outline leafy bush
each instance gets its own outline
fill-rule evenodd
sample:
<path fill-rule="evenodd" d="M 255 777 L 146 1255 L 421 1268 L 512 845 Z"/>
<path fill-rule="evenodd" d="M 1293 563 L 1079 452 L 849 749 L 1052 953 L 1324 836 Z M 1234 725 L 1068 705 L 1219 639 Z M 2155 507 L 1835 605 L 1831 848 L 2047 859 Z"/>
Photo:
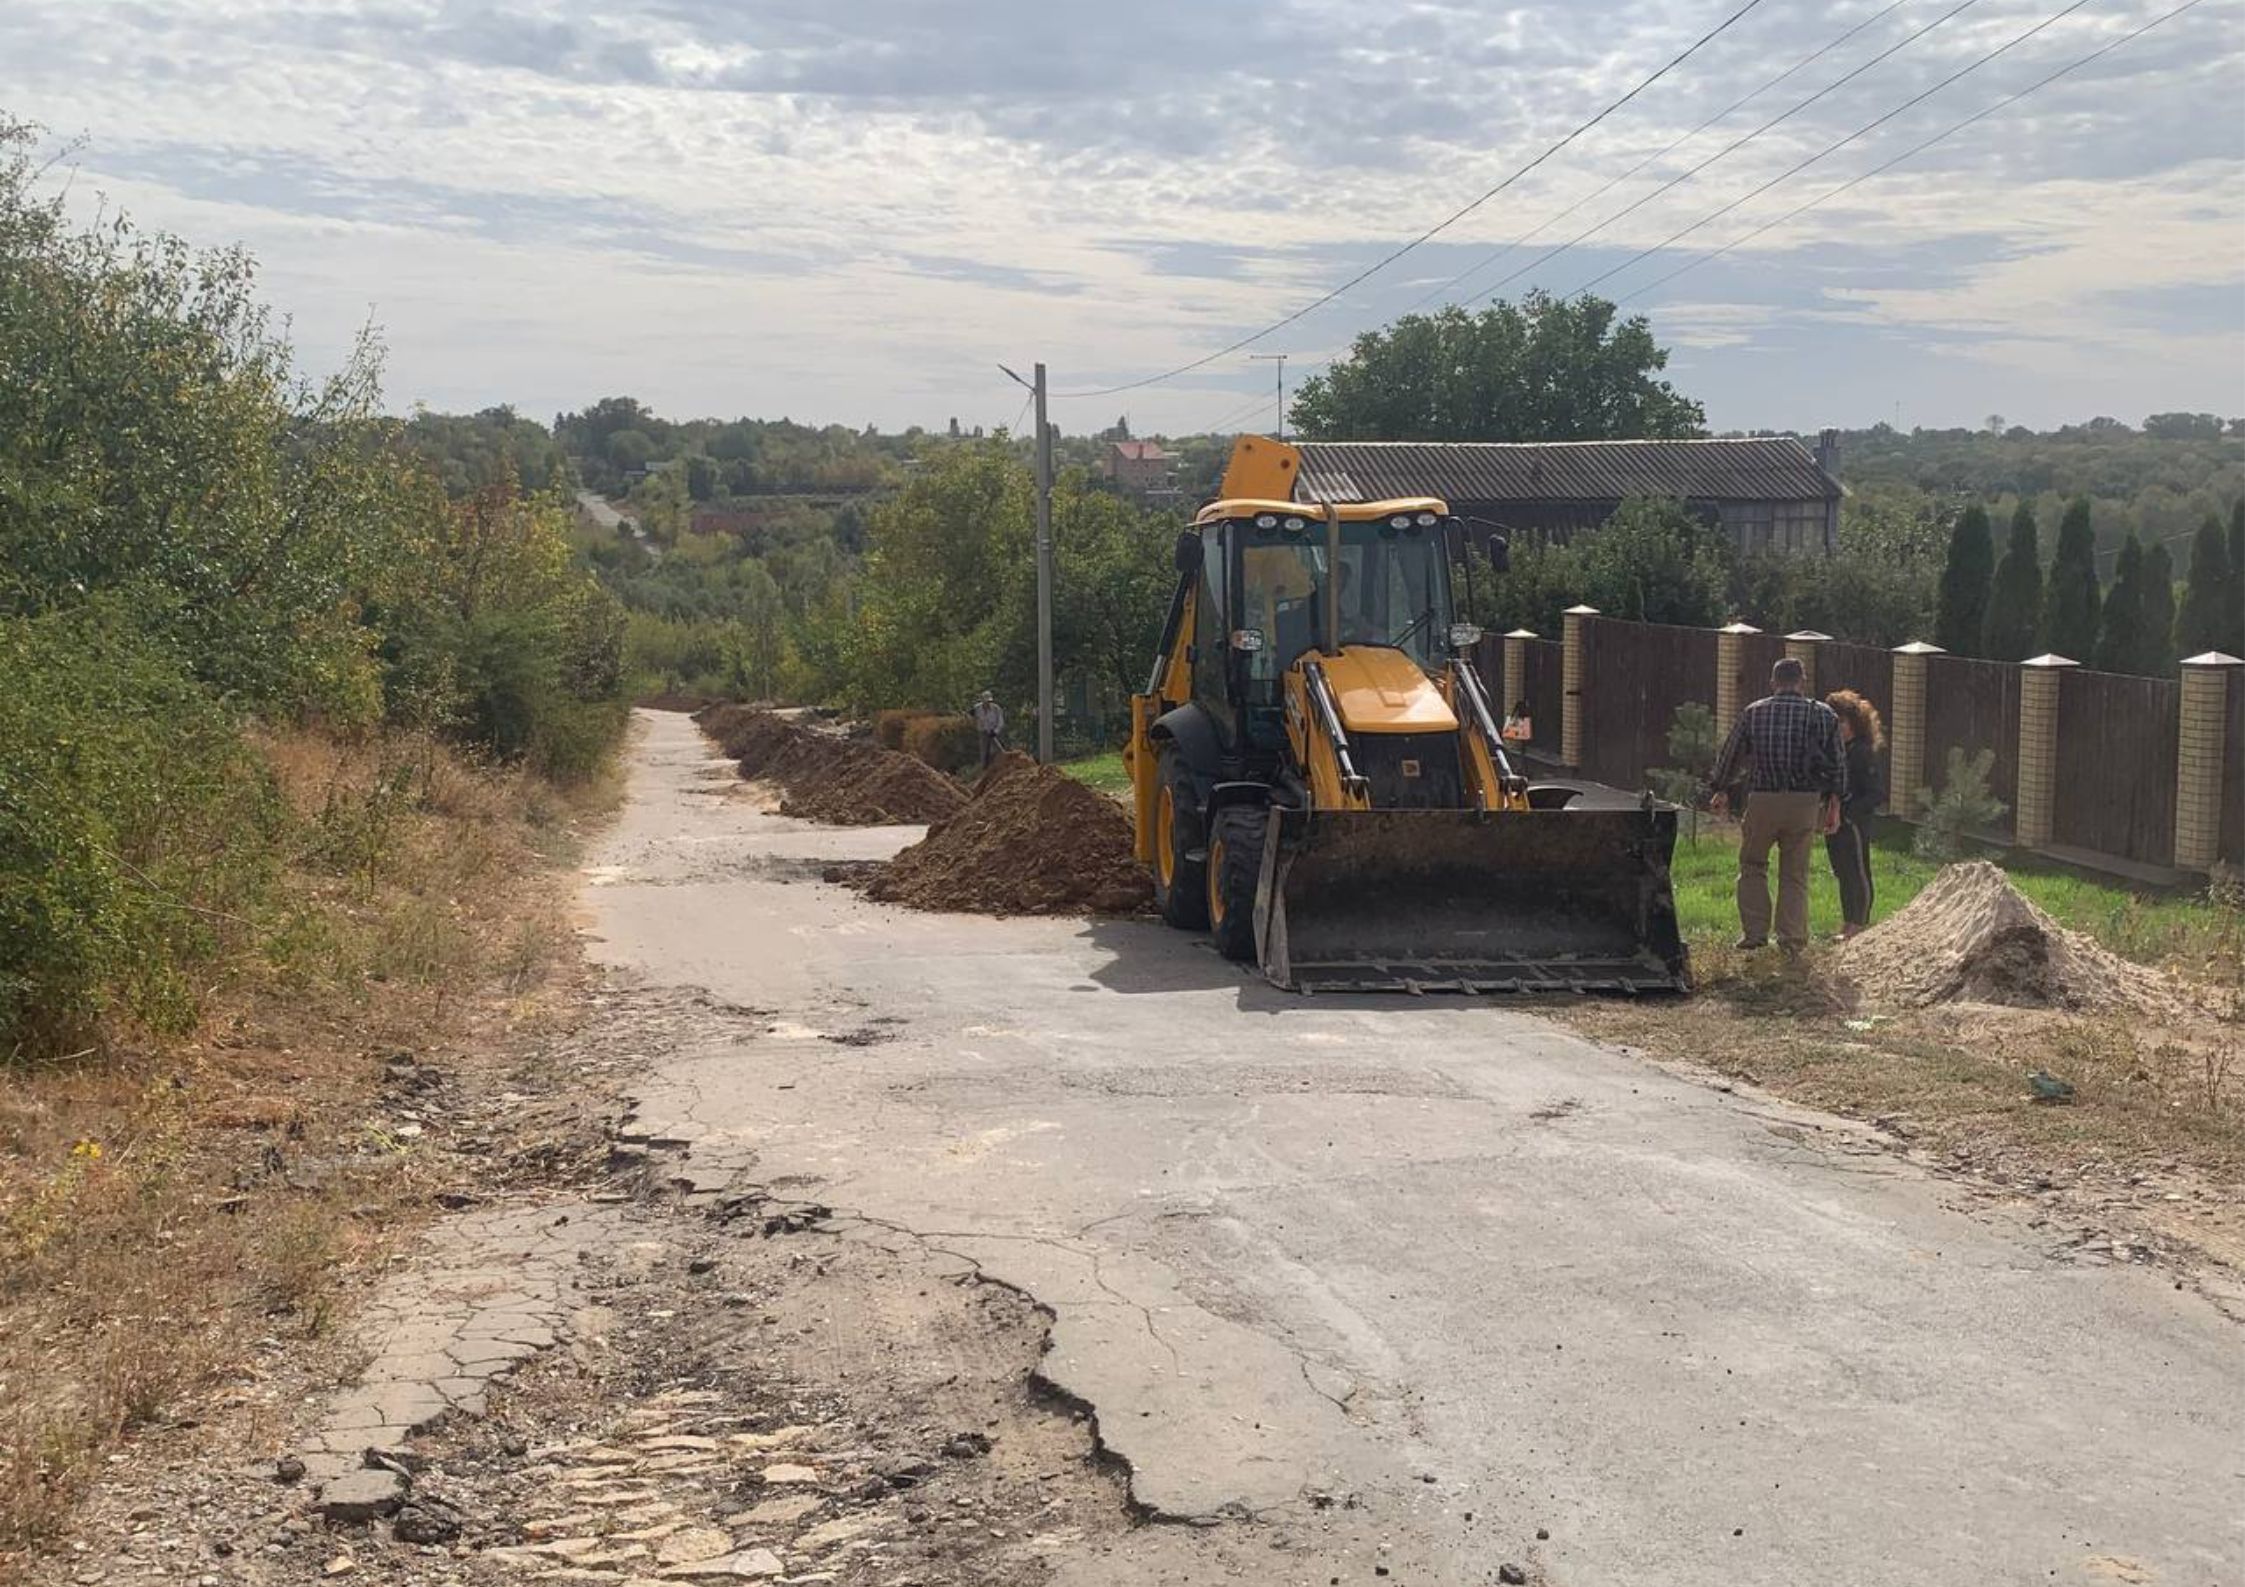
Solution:
<path fill-rule="evenodd" d="M 194 1015 L 191 968 L 242 941 L 273 873 L 284 815 L 261 765 L 242 740 L 236 720 L 193 680 L 171 646 L 139 632 L 107 601 L 33 619 L 0 618 L 0 815 L 0 1056 L 77 1044 L 102 1013 L 118 1009 L 161 1031 L 184 1028 Z"/>
<path fill-rule="evenodd" d="M 1917 855 L 1936 862 L 1950 862 L 1968 851 L 1977 833 L 1996 825 L 2008 808 L 1989 791 L 1988 780 L 1994 761 L 1994 751 L 1984 748 L 1968 756 L 1960 747 L 1948 752 L 1945 778 L 1940 788 L 1921 791 L 1922 814 L 1912 842 Z"/>

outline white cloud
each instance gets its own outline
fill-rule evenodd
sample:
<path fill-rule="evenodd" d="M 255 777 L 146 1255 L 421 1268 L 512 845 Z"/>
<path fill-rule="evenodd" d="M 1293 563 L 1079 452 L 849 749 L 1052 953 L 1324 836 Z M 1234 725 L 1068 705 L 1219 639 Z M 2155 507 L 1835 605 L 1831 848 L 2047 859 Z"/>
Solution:
<path fill-rule="evenodd" d="M 1295 0 L 1247 11 L 1190 0 L 994 0 L 972 7 L 819 0 L 616 0 L 599 7 L 469 0 L 15 0 L 0 16 L 6 107 L 89 139 L 78 190 L 107 189 L 146 222 L 256 250 L 310 357 L 332 356 L 371 309 L 392 344 L 392 396 L 455 407 L 511 399 L 536 412 L 627 389 L 670 411 L 771 412 L 893 424 L 1006 419 L 1014 401 L 990 364 L 1046 356 L 1063 386 L 1181 363 L 1308 299 L 1499 177 L 1707 26 L 1718 11 L 1638 0 L 1503 5 Z M 2170 388 L 2157 405 L 2245 409 L 2245 316 L 2238 297 L 2245 123 L 2196 113 L 2238 75 L 2234 35 L 2211 4 L 2058 87 L 1646 300 L 1717 423 L 1776 422 L 1844 382 L 1867 337 L 1935 345 L 1978 372 L 1958 411 L 2029 414 L 2129 357 L 2157 364 Z M 1624 112 L 1412 261 L 1282 336 L 1302 369 L 1875 9 L 1856 1 L 1764 9 Z M 1773 133 L 1514 284 L 1566 290 L 1753 186 L 2043 15 L 2046 0 L 1981 0 L 1972 11 Z M 1692 239 L 1714 245 L 2091 47 L 2152 2 L 2085 12 L 1871 140 Z M 1700 138 L 1660 170 L 1696 161 L 1946 7 L 1915 3 Z M 1141 426 L 1203 421 L 1245 402 L 1267 373 L 1235 362 L 1201 380 L 1127 399 Z M 1620 208 L 1654 183 L 1648 172 L 1523 249 L 1490 279 Z M 1771 337 L 1823 346 L 1823 385 L 1772 377 Z M 1624 293 L 1668 267 L 1656 259 L 1600 288 Z M 2152 324 L 2126 291 L 2175 291 Z M 1882 415 L 1885 398 L 1800 419 Z"/>

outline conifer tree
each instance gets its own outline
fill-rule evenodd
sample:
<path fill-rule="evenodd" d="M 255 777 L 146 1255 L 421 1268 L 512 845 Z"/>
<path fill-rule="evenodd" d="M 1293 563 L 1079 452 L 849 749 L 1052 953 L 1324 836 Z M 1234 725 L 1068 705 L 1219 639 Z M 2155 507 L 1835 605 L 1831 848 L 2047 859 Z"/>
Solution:
<path fill-rule="evenodd" d="M 1961 514 L 1952 532 L 1939 590 L 1934 642 L 1953 655 L 1976 656 L 1982 652 L 1995 560 L 1991 526 L 1986 511 L 1976 503 Z"/>
<path fill-rule="evenodd" d="M 2105 596 L 2093 666 L 2098 670 L 2114 673 L 2137 673 L 2144 648 L 2142 630 L 2145 617 L 2144 553 L 2140 538 L 2132 530 L 2117 557 L 2114 580 Z"/>
<path fill-rule="evenodd" d="M 2218 516 L 2210 512 L 2193 539 L 2186 588 L 2176 627 L 2176 645 L 2180 655 L 2187 656 L 2226 648 L 2231 629 L 2229 605 L 2238 599 L 2240 587 L 2229 559 L 2227 535 Z"/>
<path fill-rule="evenodd" d="M 2048 650 L 2085 665 L 2093 664 L 2097 647 L 2101 596 L 2095 561 L 2095 547 L 2089 500 L 2085 495 L 2074 499 L 2063 514 L 2047 583 L 2043 640 Z"/>
<path fill-rule="evenodd" d="M 2043 584 L 2037 527 L 2032 505 L 2023 498 L 2015 511 L 2003 556 L 1994 574 L 1982 651 L 1989 658 L 2001 661 L 2022 661 L 2035 654 L 2042 614 Z"/>

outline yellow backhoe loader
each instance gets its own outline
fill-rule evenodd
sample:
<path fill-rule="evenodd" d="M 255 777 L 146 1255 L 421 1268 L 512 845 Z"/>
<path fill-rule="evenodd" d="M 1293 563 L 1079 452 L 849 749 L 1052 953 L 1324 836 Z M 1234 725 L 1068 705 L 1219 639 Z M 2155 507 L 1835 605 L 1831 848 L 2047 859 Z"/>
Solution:
<path fill-rule="evenodd" d="M 1450 547 L 1460 525 L 1437 498 L 1342 504 L 1295 501 L 1300 452 L 1262 437 L 1240 438 L 1216 501 L 1202 509 L 1175 549 L 1179 578 L 1146 691 L 1132 698 L 1131 769 L 1139 860 L 1150 868 L 1161 913 L 1172 926 L 1208 932 L 1226 957 L 1257 963 L 1272 982 L 1290 989 L 1496 992 L 1684 990 L 1688 977 L 1669 878 L 1677 814 L 1649 800 L 1599 799 L 1579 785 L 1531 782 L 1506 754 L 1489 698 L 1468 657 L 1478 631 L 1452 620 Z"/>

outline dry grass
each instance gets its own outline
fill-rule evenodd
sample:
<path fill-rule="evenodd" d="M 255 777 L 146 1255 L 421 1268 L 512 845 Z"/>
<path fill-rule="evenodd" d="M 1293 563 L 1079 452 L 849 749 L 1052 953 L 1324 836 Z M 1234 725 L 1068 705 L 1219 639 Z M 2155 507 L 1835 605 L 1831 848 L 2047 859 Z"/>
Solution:
<path fill-rule="evenodd" d="M 2000 1176 L 2071 1183 L 2089 1170 L 2125 1177 L 2132 1172 L 2184 1171 L 2234 1197 L 2245 1183 L 2245 1019 L 2179 1005 L 2166 1020 L 1960 1005 L 1890 1015 L 1854 1008 L 1845 986 L 1832 974 L 1831 949 L 1815 949 L 1796 965 L 1773 953 L 1744 954 L 1702 940 L 1692 947 L 1700 990 L 1689 1002 L 1569 1006 L 1561 1014 L 1590 1033 L 1749 1082 L 1795 1101 L 1873 1122 L 1935 1156 L 1996 1169 Z M 2036 1069 L 2058 1076 L 2075 1088 L 2070 1103 L 2038 1101 L 2026 1079 Z M 2236 986 L 2206 986 L 2210 1007 L 2245 1009 Z"/>
<path fill-rule="evenodd" d="M 333 1331 L 339 1301 L 428 1207 L 445 1169 L 370 1122 L 391 1112 L 379 1089 L 391 1053 L 498 1044 L 568 964 L 571 938 L 556 864 L 570 854 L 575 826 L 617 797 L 615 781 L 570 799 L 521 774 L 473 768 L 425 738 L 393 738 L 351 745 L 300 732 L 260 743 L 298 818 L 287 881 L 273 915 L 205 991 L 203 1024 L 186 1038 L 162 1043 L 130 1029 L 105 1030 L 100 1050 L 8 1075 L 0 1099 L 0 1581 L 66 1520 L 78 1492 L 121 1438 L 164 1419 L 247 1360 L 257 1340 L 318 1340 Z"/>

